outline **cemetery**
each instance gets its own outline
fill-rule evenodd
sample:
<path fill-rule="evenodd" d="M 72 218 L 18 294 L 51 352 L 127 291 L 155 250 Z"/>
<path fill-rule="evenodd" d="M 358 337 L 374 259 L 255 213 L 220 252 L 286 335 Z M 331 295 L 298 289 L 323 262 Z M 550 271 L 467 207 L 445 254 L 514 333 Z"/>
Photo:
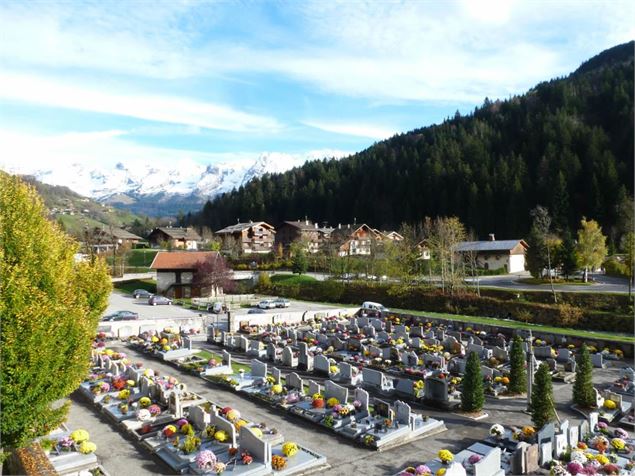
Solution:
<path fill-rule="evenodd" d="M 187 390 L 186 385 L 169 376 L 157 376 L 152 369 L 144 368 L 139 364 L 132 365 L 124 354 L 103 348 L 93 351 L 93 367 L 90 375 L 80 387 L 80 393 L 121 430 L 137 441 L 150 453 L 155 454 L 178 474 L 220 474 L 224 472 L 243 475 L 268 475 L 275 470 L 277 474 L 300 474 L 326 465 L 326 457 L 286 439 L 275 429 L 254 423 L 243 417 L 237 408 L 223 407 Z"/>

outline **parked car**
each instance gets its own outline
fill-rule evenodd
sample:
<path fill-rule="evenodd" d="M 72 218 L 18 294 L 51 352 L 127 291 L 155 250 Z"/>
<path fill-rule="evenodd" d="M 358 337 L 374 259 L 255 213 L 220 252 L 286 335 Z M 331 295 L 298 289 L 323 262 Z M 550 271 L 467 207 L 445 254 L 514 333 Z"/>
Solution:
<path fill-rule="evenodd" d="M 212 313 L 219 314 L 226 311 L 224 311 L 224 306 L 222 302 L 214 302 L 207 305 L 207 311 Z"/>
<path fill-rule="evenodd" d="M 248 310 L 248 314 L 263 314 L 266 312 L 262 309 L 258 308 L 253 308 Z"/>
<path fill-rule="evenodd" d="M 150 305 L 156 306 L 157 305 L 172 305 L 172 300 L 166 297 L 158 295 L 154 295 L 149 298 L 148 303 Z"/>
<path fill-rule="evenodd" d="M 274 300 L 275 307 L 278 308 L 285 308 L 290 307 L 290 301 L 287 299 L 282 298 L 278 298 Z"/>
<path fill-rule="evenodd" d="M 264 300 L 263 300 L 258 303 L 257 307 L 261 309 L 275 309 L 276 307 L 274 300 L 268 299 Z"/>
<path fill-rule="evenodd" d="M 372 311 L 385 312 L 389 312 L 389 309 L 388 309 L 381 304 L 380 303 L 372 302 L 364 302 L 360 308 L 364 311 Z"/>
<path fill-rule="evenodd" d="M 143 298 L 148 299 L 154 295 L 148 291 L 144 289 L 137 289 L 135 290 L 134 290 L 132 295 L 134 299 L 136 299 Z"/>
<path fill-rule="evenodd" d="M 101 317 L 101 321 L 116 321 L 131 320 L 135 320 L 139 319 L 139 314 L 135 312 L 123 310 Z"/>

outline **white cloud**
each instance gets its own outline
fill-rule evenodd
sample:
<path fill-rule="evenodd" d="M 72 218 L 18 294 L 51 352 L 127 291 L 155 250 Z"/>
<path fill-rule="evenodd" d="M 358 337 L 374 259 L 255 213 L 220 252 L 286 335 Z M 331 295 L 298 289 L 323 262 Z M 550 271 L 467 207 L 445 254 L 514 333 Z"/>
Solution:
<path fill-rule="evenodd" d="M 370 138 L 378 140 L 386 139 L 396 134 L 396 130 L 374 125 L 355 123 L 345 123 L 318 121 L 307 120 L 302 122 L 305 125 L 322 130 L 339 134 Z"/>
<path fill-rule="evenodd" d="M 165 96 L 158 96 L 128 92 L 115 92 L 68 83 L 31 75 L 6 73 L 0 75 L 0 98 L 57 107 L 118 115 L 160 122 L 231 131 L 271 131 L 280 127 L 275 119 L 241 112 L 226 106 L 185 98 Z"/>

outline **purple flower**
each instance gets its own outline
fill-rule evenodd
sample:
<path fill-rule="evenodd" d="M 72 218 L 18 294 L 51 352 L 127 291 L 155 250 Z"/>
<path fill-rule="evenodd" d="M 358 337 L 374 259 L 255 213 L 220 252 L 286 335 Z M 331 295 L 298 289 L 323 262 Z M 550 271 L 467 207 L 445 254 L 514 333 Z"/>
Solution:
<path fill-rule="evenodd" d="M 415 473 L 416 475 L 420 475 L 431 474 L 432 472 L 430 468 L 426 465 L 420 465 L 415 468 Z"/>
<path fill-rule="evenodd" d="M 58 444 L 63 448 L 70 448 L 73 444 L 74 442 L 70 437 L 66 436 L 68 437 L 64 437 L 58 440 Z"/>
<path fill-rule="evenodd" d="M 180 428 L 184 425 L 189 423 L 187 419 L 181 419 L 177 421 L 176 424 L 177 427 Z"/>
<path fill-rule="evenodd" d="M 100 386 L 100 390 L 105 393 L 109 392 L 110 390 L 110 384 L 106 383 L 107 382 L 102 382 Z"/>
<path fill-rule="evenodd" d="M 357 400 L 354 400 L 353 402 L 353 406 L 357 409 L 359 409 L 362 405 L 361 401 Z"/>
<path fill-rule="evenodd" d="M 621 428 L 616 428 L 614 432 L 614 436 L 618 438 L 624 439 L 628 439 L 629 437 L 629 433 Z"/>
<path fill-rule="evenodd" d="M 608 424 L 605 422 L 601 421 L 597 423 L 597 425 L 598 429 L 603 430 L 608 428 Z"/>
<path fill-rule="evenodd" d="M 474 464 L 478 463 L 481 459 L 481 456 L 477 454 L 474 454 L 469 457 L 468 462 L 473 465 Z"/>
<path fill-rule="evenodd" d="M 154 404 L 148 407 L 148 410 L 152 416 L 155 416 L 160 414 L 161 413 L 161 409 L 158 405 Z"/>
<path fill-rule="evenodd" d="M 573 475 L 575 476 L 576 475 L 584 472 L 584 468 L 583 466 L 580 462 L 576 461 L 572 461 L 567 464 L 567 471 Z"/>

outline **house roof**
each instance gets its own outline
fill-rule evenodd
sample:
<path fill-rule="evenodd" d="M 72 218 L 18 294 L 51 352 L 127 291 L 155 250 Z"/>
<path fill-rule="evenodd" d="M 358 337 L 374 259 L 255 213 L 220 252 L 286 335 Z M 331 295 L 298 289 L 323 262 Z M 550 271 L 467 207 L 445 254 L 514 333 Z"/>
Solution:
<path fill-rule="evenodd" d="M 523 240 L 517 239 L 515 240 L 506 240 L 484 241 L 480 241 L 462 242 L 457 245 L 456 251 L 460 252 L 475 251 L 509 251 L 516 247 L 520 243 L 526 250 L 528 247 L 527 243 Z"/>
<path fill-rule="evenodd" d="M 197 241 L 202 239 L 198 233 L 192 228 L 187 228 L 175 227 L 177 228 L 169 227 L 159 227 L 157 229 L 164 233 L 173 239 L 180 239 L 193 240 Z"/>
<path fill-rule="evenodd" d="M 263 221 L 258 222 L 238 223 L 234 225 L 229 226 L 217 231 L 216 234 L 230 234 L 243 231 L 251 227 L 259 225 L 267 227 L 271 229 L 271 231 L 275 233 L 274 227 Z"/>
<path fill-rule="evenodd" d="M 317 228 L 316 228 L 315 224 L 310 221 L 284 221 L 283 223 L 294 227 L 299 229 L 303 231 L 314 231 L 319 229 Z"/>
<path fill-rule="evenodd" d="M 98 232 L 102 234 L 102 235 L 111 236 L 118 239 L 127 240 L 142 240 L 144 239 L 126 230 L 119 228 L 97 228 Z"/>
<path fill-rule="evenodd" d="M 351 228 L 350 225 L 344 226 L 333 229 L 331 234 L 337 239 L 346 239 L 353 236 L 357 231 L 363 228 L 367 229 L 369 233 L 374 234 L 375 238 L 380 239 L 382 238 L 382 233 L 365 224 L 355 225 Z"/>
<path fill-rule="evenodd" d="M 219 255 L 219 253 L 215 251 L 175 251 L 169 252 L 161 251 L 156 254 L 150 267 L 151 269 L 160 270 L 187 269 L 194 269 L 197 267 L 197 263 Z"/>

